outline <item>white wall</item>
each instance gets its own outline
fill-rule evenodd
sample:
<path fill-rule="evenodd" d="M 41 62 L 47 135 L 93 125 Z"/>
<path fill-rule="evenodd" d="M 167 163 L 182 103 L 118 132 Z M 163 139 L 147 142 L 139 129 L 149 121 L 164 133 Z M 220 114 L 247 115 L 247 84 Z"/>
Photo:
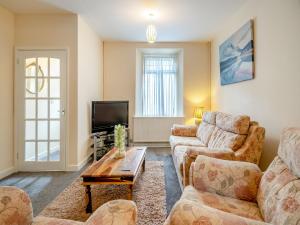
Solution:
<path fill-rule="evenodd" d="M 0 173 L 0 179 L 8 175 L 14 171 L 14 162 L 13 139 L 13 83 L 14 53 L 13 55 L 14 49 L 15 27 L 14 25 L 15 21 L 14 14 L 0 6 L 0 73 L 0 103 L 1 107 L 0 114 Z"/>
<path fill-rule="evenodd" d="M 184 107 L 185 123 L 194 123 L 192 118 L 193 116 L 194 107 L 199 105 L 203 106 L 207 109 L 210 109 L 210 44 L 206 42 L 169 43 L 159 43 L 153 44 L 130 42 L 104 42 L 104 100 L 129 100 L 129 124 L 131 131 L 131 135 L 133 134 L 132 130 L 133 126 L 133 118 L 135 111 L 135 91 L 136 85 L 135 81 L 136 77 L 136 49 L 141 48 L 176 48 L 183 49 L 183 93 L 184 97 L 183 101 Z M 166 132 L 170 132 L 170 128 L 168 127 Z"/>
<path fill-rule="evenodd" d="M 103 53 L 102 46 L 102 42 L 98 36 L 80 16 L 78 18 L 78 79 L 77 104 L 78 116 L 77 120 L 78 126 L 78 138 L 77 142 L 78 150 L 78 164 L 81 165 L 85 162 L 87 158 L 91 153 L 90 145 L 91 141 L 90 137 L 91 131 L 91 101 L 96 100 L 101 100 L 103 93 L 103 76 L 102 57 Z"/>
<path fill-rule="evenodd" d="M 277 153 L 280 133 L 284 127 L 291 126 L 296 126 L 300 127 L 300 90 L 299 86 L 300 82 L 300 71 L 299 67 L 300 57 L 300 0 L 248 0 L 248 2 L 228 21 L 223 24 L 221 30 L 215 34 L 212 44 L 212 109 L 233 113 L 241 113 L 248 114 L 253 119 L 259 121 L 262 126 L 266 128 L 266 138 L 261 163 L 262 169 L 265 169 Z M 254 19 L 255 43 L 255 79 L 253 80 L 225 86 L 220 86 L 219 60 L 218 49 L 219 45 L 246 22 L 250 19 Z"/>

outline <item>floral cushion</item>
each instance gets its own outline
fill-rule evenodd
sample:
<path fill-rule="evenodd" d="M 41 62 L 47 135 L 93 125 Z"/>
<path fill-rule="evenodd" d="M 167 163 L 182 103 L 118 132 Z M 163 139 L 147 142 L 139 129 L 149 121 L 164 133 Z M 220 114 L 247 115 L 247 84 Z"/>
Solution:
<path fill-rule="evenodd" d="M 242 115 L 234 116 L 230 114 L 227 114 L 222 112 L 218 112 L 216 116 L 216 125 L 223 130 L 231 132 L 238 134 L 248 134 L 248 130 L 250 125 L 250 117 L 248 116 Z"/>
<path fill-rule="evenodd" d="M 300 129 L 298 128 L 287 128 L 282 133 L 279 147 L 278 152 L 279 157 L 287 164 L 289 168 L 293 173 L 299 177 L 300 177 Z"/>
<path fill-rule="evenodd" d="M 47 217 L 41 216 L 39 216 L 34 218 L 32 225 L 85 225 L 83 224 L 85 223 L 76 221 L 70 220 L 62 219 Z"/>
<path fill-rule="evenodd" d="M 275 225 L 289 224 L 290 225 L 298 225 L 300 220 L 300 182 L 299 178 L 293 175 L 285 163 L 277 156 L 273 161 L 264 174 L 262 178 L 260 183 L 257 197 L 257 201 L 260 208 L 262 214 L 266 222 L 269 222 Z"/>
<path fill-rule="evenodd" d="M 252 201 L 256 200 L 257 191 L 260 180 L 262 173 L 256 164 L 245 162 L 234 161 L 217 159 L 209 157 L 203 156 L 198 156 L 194 164 L 193 172 L 192 177 L 192 183 L 195 188 L 201 191 L 207 191 L 211 193 L 216 193 L 220 195 L 226 196 L 242 200 Z"/>
<path fill-rule="evenodd" d="M 210 207 L 208 207 L 200 203 L 197 203 L 193 201 L 183 199 L 179 201 L 175 204 L 168 217 L 164 225 L 266 225 L 268 224 L 258 220 L 254 220 L 239 216 L 229 213 Z"/>
<path fill-rule="evenodd" d="M 213 132 L 215 128 L 215 125 L 210 124 L 203 121 L 199 126 L 197 132 L 196 136 L 197 136 L 202 143 L 206 146 L 207 146 Z"/>
<path fill-rule="evenodd" d="M 172 134 L 172 135 L 177 136 L 194 137 L 196 136 L 197 128 L 197 126 L 193 125 L 184 125 L 174 124 L 171 130 Z"/>
<path fill-rule="evenodd" d="M 213 132 L 212 131 L 211 137 L 208 143 L 208 148 L 215 149 L 231 149 L 235 151 L 239 149 L 244 143 L 246 139 L 246 135 L 235 134 L 235 133 L 225 131 L 217 127 L 216 126 Z"/>
<path fill-rule="evenodd" d="M 210 124 L 215 125 L 216 123 L 216 118 L 217 112 L 204 112 L 203 114 L 202 121 L 207 123 Z"/>
<path fill-rule="evenodd" d="M 114 200 L 109 202 L 108 202 L 103 205 L 95 211 L 91 217 L 85 222 L 85 225 L 136 225 L 137 217 L 137 209 L 135 203 L 131 201 L 125 200 Z"/>
<path fill-rule="evenodd" d="M 216 194 L 205 192 L 198 191 L 194 188 L 191 186 L 187 186 L 184 190 L 181 199 L 184 199 L 196 202 L 196 203 L 200 203 L 207 206 L 221 210 L 225 212 L 232 213 L 239 216 L 246 217 L 252 219 L 263 221 L 260 211 L 256 203 L 250 202 L 245 201 L 223 196 Z"/>
<path fill-rule="evenodd" d="M 196 137 L 191 137 L 175 136 L 171 135 L 169 139 L 170 145 L 171 145 L 171 149 L 174 150 L 176 146 L 182 145 L 183 146 L 196 146 L 200 147 L 205 145 Z"/>
<path fill-rule="evenodd" d="M 16 187 L 8 187 L 4 186 L 0 188 L 0 224 L 3 225 L 31 225 L 33 217 L 32 212 L 32 207 L 30 199 L 27 193 L 21 190 Z"/>

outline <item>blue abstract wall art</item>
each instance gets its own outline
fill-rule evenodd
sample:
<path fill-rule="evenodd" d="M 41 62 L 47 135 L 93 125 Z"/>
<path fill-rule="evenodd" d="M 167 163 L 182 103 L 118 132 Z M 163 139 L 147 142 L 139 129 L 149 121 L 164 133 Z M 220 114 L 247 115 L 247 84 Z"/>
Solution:
<path fill-rule="evenodd" d="M 253 22 L 254 21 L 250 20 L 229 38 L 225 42 L 220 45 L 219 49 L 220 61 L 220 65 L 221 85 L 225 85 L 239 82 L 252 79 L 254 78 L 254 54 L 253 31 Z"/>

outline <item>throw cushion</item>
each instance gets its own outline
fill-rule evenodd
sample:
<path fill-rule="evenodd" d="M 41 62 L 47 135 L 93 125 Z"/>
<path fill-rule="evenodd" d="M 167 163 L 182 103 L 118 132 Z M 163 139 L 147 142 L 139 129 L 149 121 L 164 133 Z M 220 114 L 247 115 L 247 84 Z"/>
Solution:
<path fill-rule="evenodd" d="M 250 124 L 250 117 L 248 116 L 243 115 L 235 116 L 228 114 L 220 112 L 218 112 L 216 118 L 216 125 L 220 128 L 226 131 L 232 132 L 238 134 L 248 134 L 248 132 Z"/>
<path fill-rule="evenodd" d="M 223 130 L 217 127 L 215 127 L 215 128 L 208 143 L 208 148 L 213 149 L 226 149 L 228 148 L 233 150 L 234 151 L 238 150 L 244 143 L 246 139 L 246 135 L 242 135 L 229 132 Z"/>
<path fill-rule="evenodd" d="M 216 118 L 217 112 L 204 112 L 202 117 L 202 121 L 210 124 L 215 125 L 216 123 Z"/>
<path fill-rule="evenodd" d="M 205 146 L 207 146 L 213 132 L 215 127 L 215 125 L 210 124 L 203 121 L 199 126 L 197 131 L 196 135 Z"/>

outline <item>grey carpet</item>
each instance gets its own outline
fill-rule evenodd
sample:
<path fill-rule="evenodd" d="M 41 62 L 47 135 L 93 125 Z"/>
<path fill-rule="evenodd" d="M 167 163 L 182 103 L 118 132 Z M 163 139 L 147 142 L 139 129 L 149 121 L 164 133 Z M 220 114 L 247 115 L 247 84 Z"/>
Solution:
<path fill-rule="evenodd" d="M 23 189 L 30 195 L 32 201 L 34 216 L 38 215 L 45 207 L 47 205 L 61 192 L 78 177 L 85 168 L 80 171 L 72 172 L 35 172 L 37 173 L 29 172 L 19 172 L 1 180 L 0 181 L 0 186 L 16 186 Z M 170 152 L 170 148 L 148 148 L 146 158 L 146 160 L 153 161 L 164 161 L 165 175 L 166 188 L 167 198 L 166 197 L 167 204 L 167 213 L 169 213 L 172 207 L 175 203 L 181 196 L 181 191 Z"/>

